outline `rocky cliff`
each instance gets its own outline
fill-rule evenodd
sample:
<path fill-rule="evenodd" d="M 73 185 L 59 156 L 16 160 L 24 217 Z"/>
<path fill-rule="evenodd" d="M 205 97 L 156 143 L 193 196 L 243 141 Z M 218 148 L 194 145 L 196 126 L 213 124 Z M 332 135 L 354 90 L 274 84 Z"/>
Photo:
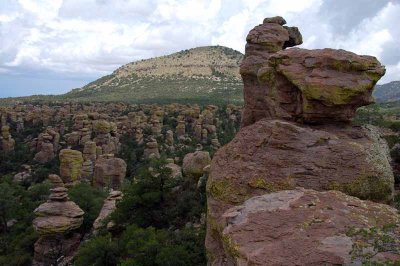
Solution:
<path fill-rule="evenodd" d="M 208 200 L 208 223 L 206 243 L 210 265 L 294 265 L 347 265 L 363 262 L 368 259 L 382 261 L 398 259 L 388 246 L 380 249 L 371 244 L 378 236 L 372 234 L 361 250 L 356 248 L 359 239 L 357 235 L 348 235 L 352 228 L 357 232 L 374 228 L 379 232 L 390 225 L 394 231 L 387 232 L 392 238 L 399 228 L 397 212 L 390 207 L 363 200 L 367 199 L 378 202 L 390 202 L 393 196 L 394 180 L 390 166 L 387 146 L 374 127 L 357 127 L 350 125 L 356 109 L 373 101 L 371 94 L 375 84 L 386 71 L 374 57 L 357 55 L 348 51 L 331 49 L 311 50 L 295 48 L 285 49 L 302 43 L 302 37 L 297 27 L 286 27 L 283 17 L 267 18 L 247 35 L 246 53 L 240 69 L 244 84 L 245 107 L 243 112 L 241 129 L 233 140 L 217 152 L 213 159 L 207 186 Z M 396 236 L 392 244 L 399 249 Z M 374 258 L 368 257 L 368 252 L 375 252 Z M 378 221 L 376 216 L 384 218 Z M 349 197 L 345 194 L 360 198 Z"/>

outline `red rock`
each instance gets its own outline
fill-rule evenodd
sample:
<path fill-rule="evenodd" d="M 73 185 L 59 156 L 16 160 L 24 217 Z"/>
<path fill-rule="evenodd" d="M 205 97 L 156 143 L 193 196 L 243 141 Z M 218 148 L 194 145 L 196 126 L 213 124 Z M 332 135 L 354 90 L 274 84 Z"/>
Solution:
<path fill-rule="evenodd" d="M 400 235 L 399 216 L 397 210 L 386 205 L 360 200 L 337 191 L 319 192 L 312 190 L 299 189 L 278 192 L 250 198 L 241 205 L 228 210 L 222 215 L 222 219 L 214 225 L 213 232 L 221 237 L 224 254 L 211 265 L 269 265 L 273 266 L 294 265 L 359 265 L 363 262 L 383 262 L 400 260 Z M 379 242 L 384 236 L 393 241 Z M 368 259 L 370 252 L 376 255 Z"/>

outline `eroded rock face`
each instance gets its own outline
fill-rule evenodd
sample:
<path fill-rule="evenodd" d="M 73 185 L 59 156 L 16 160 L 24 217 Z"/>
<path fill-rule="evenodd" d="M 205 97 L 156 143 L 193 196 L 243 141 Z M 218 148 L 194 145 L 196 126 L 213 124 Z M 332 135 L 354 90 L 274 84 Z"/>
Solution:
<path fill-rule="evenodd" d="M 240 69 L 244 84 L 245 107 L 242 119 L 242 126 L 247 126 L 263 118 L 277 118 L 310 123 L 333 122 L 348 122 L 353 118 L 358 107 L 369 104 L 373 102 L 371 95 L 374 85 L 385 74 L 385 69 L 374 56 L 360 56 L 347 51 L 330 49 L 310 50 L 296 48 L 283 50 L 287 47 L 302 44 L 301 35 L 296 27 L 285 27 L 280 25 L 286 21 L 279 19 L 268 20 L 251 30 L 247 37 L 246 53 Z"/>
<path fill-rule="evenodd" d="M 215 234 L 219 234 L 223 241 L 223 247 L 227 256 L 225 261 L 214 262 L 214 265 L 340 265 L 360 265 L 368 260 L 377 262 L 400 260 L 400 256 L 398 252 L 400 250 L 399 235 L 400 230 L 398 210 L 386 205 L 360 200 L 337 191 L 319 192 L 313 190 L 297 189 L 282 191 L 251 198 L 242 204 L 226 211 L 222 216 L 221 220 L 215 222 L 213 229 Z M 393 241 L 378 242 L 383 236 Z M 373 258 L 368 259 L 368 253 L 376 254 Z"/>
<path fill-rule="evenodd" d="M 246 54 L 241 67 L 241 73 L 244 83 L 245 107 L 242 118 L 242 128 L 231 142 L 217 151 L 213 159 L 207 185 L 208 204 L 207 245 L 210 265 L 351 265 L 349 252 L 355 242 L 354 238 L 339 238 L 346 233 L 345 225 L 355 224 L 367 229 L 375 223 L 373 212 L 378 205 L 348 197 L 339 192 L 321 193 L 327 190 L 340 190 L 348 195 L 379 202 L 389 202 L 393 199 L 394 179 L 389 162 L 390 158 L 387 145 L 373 126 L 356 127 L 349 124 L 357 108 L 372 102 L 371 94 L 374 85 L 386 71 L 374 57 L 361 56 L 342 50 L 324 49 L 320 50 L 284 49 L 301 43 L 301 35 L 297 28 L 284 27 L 284 19 L 277 17 L 266 19 L 252 30 L 247 37 Z M 321 231 L 309 231 L 297 225 L 306 222 L 309 213 L 304 210 L 291 210 L 291 199 L 283 198 L 272 203 L 253 201 L 258 196 L 268 198 L 271 193 L 292 189 L 296 195 L 307 198 L 328 202 L 333 201 L 337 209 L 336 213 L 317 209 L 317 213 L 311 212 L 332 220 L 338 219 L 338 228 L 321 227 Z M 241 216 L 240 209 L 245 211 L 249 202 L 255 206 L 257 215 Z M 354 201 L 365 216 L 357 218 L 348 204 Z M 286 212 L 280 216 L 276 208 L 269 212 L 269 203 L 273 206 L 284 204 Z M 249 227 L 243 228 L 241 223 L 230 224 L 230 217 L 239 217 Z M 392 220 L 397 220 L 398 216 L 392 210 L 385 213 Z M 312 190 L 296 191 L 296 186 Z M 389 253 L 389 260 L 395 258 Z M 390 208 L 385 205 L 384 212 Z M 237 236 L 236 229 L 241 232 Z"/>
<path fill-rule="evenodd" d="M 372 126 L 364 127 L 337 127 L 329 125 L 315 127 L 311 127 L 281 120 L 269 120 L 263 119 L 250 126 L 242 128 L 231 142 L 217 151 L 213 160 L 209 185 L 209 192 L 212 197 L 231 204 L 239 203 L 250 196 L 259 195 L 269 192 L 300 187 L 314 189 L 319 191 L 333 189 L 339 189 L 351 195 L 366 199 L 384 202 L 391 201 L 394 185 L 393 174 L 389 163 L 390 159 L 386 142 L 380 137 L 376 128 Z"/>

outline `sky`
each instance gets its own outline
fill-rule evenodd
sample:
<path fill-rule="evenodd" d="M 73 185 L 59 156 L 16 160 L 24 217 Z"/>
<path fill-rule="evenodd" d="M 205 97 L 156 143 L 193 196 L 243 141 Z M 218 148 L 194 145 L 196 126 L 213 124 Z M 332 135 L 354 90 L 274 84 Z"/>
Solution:
<path fill-rule="evenodd" d="M 244 52 L 245 38 L 248 32 L 256 25 L 262 23 L 263 18 L 279 15 L 283 16 L 290 26 L 298 26 L 302 33 L 304 42 L 302 47 L 310 49 L 330 47 L 349 50 L 359 54 L 366 54 L 375 56 L 386 66 L 387 72 L 380 83 L 385 83 L 395 80 L 400 80 L 400 0 L 145 0 L 0 0 L 0 97 L 20 96 L 38 94 L 60 94 L 81 86 L 111 72 L 122 65 L 134 61 L 168 54 L 182 50 L 207 45 L 222 45 Z"/>

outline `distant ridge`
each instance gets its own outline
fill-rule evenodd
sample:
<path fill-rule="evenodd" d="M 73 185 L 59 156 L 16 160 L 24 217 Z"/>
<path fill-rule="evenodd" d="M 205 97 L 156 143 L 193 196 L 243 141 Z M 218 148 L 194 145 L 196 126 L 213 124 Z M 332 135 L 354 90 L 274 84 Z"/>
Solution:
<path fill-rule="evenodd" d="M 182 51 L 169 55 L 133 62 L 122 66 L 110 74 L 61 96 L 61 99 L 79 101 L 101 101 L 156 102 L 210 100 L 217 101 L 242 102 L 242 83 L 238 68 L 244 55 L 230 48 L 219 46 L 207 46 Z"/>
<path fill-rule="evenodd" d="M 385 84 L 381 85 L 377 85 L 372 95 L 376 98 L 377 102 L 389 102 L 400 101 L 400 81 L 392 81 L 392 82 Z"/>

